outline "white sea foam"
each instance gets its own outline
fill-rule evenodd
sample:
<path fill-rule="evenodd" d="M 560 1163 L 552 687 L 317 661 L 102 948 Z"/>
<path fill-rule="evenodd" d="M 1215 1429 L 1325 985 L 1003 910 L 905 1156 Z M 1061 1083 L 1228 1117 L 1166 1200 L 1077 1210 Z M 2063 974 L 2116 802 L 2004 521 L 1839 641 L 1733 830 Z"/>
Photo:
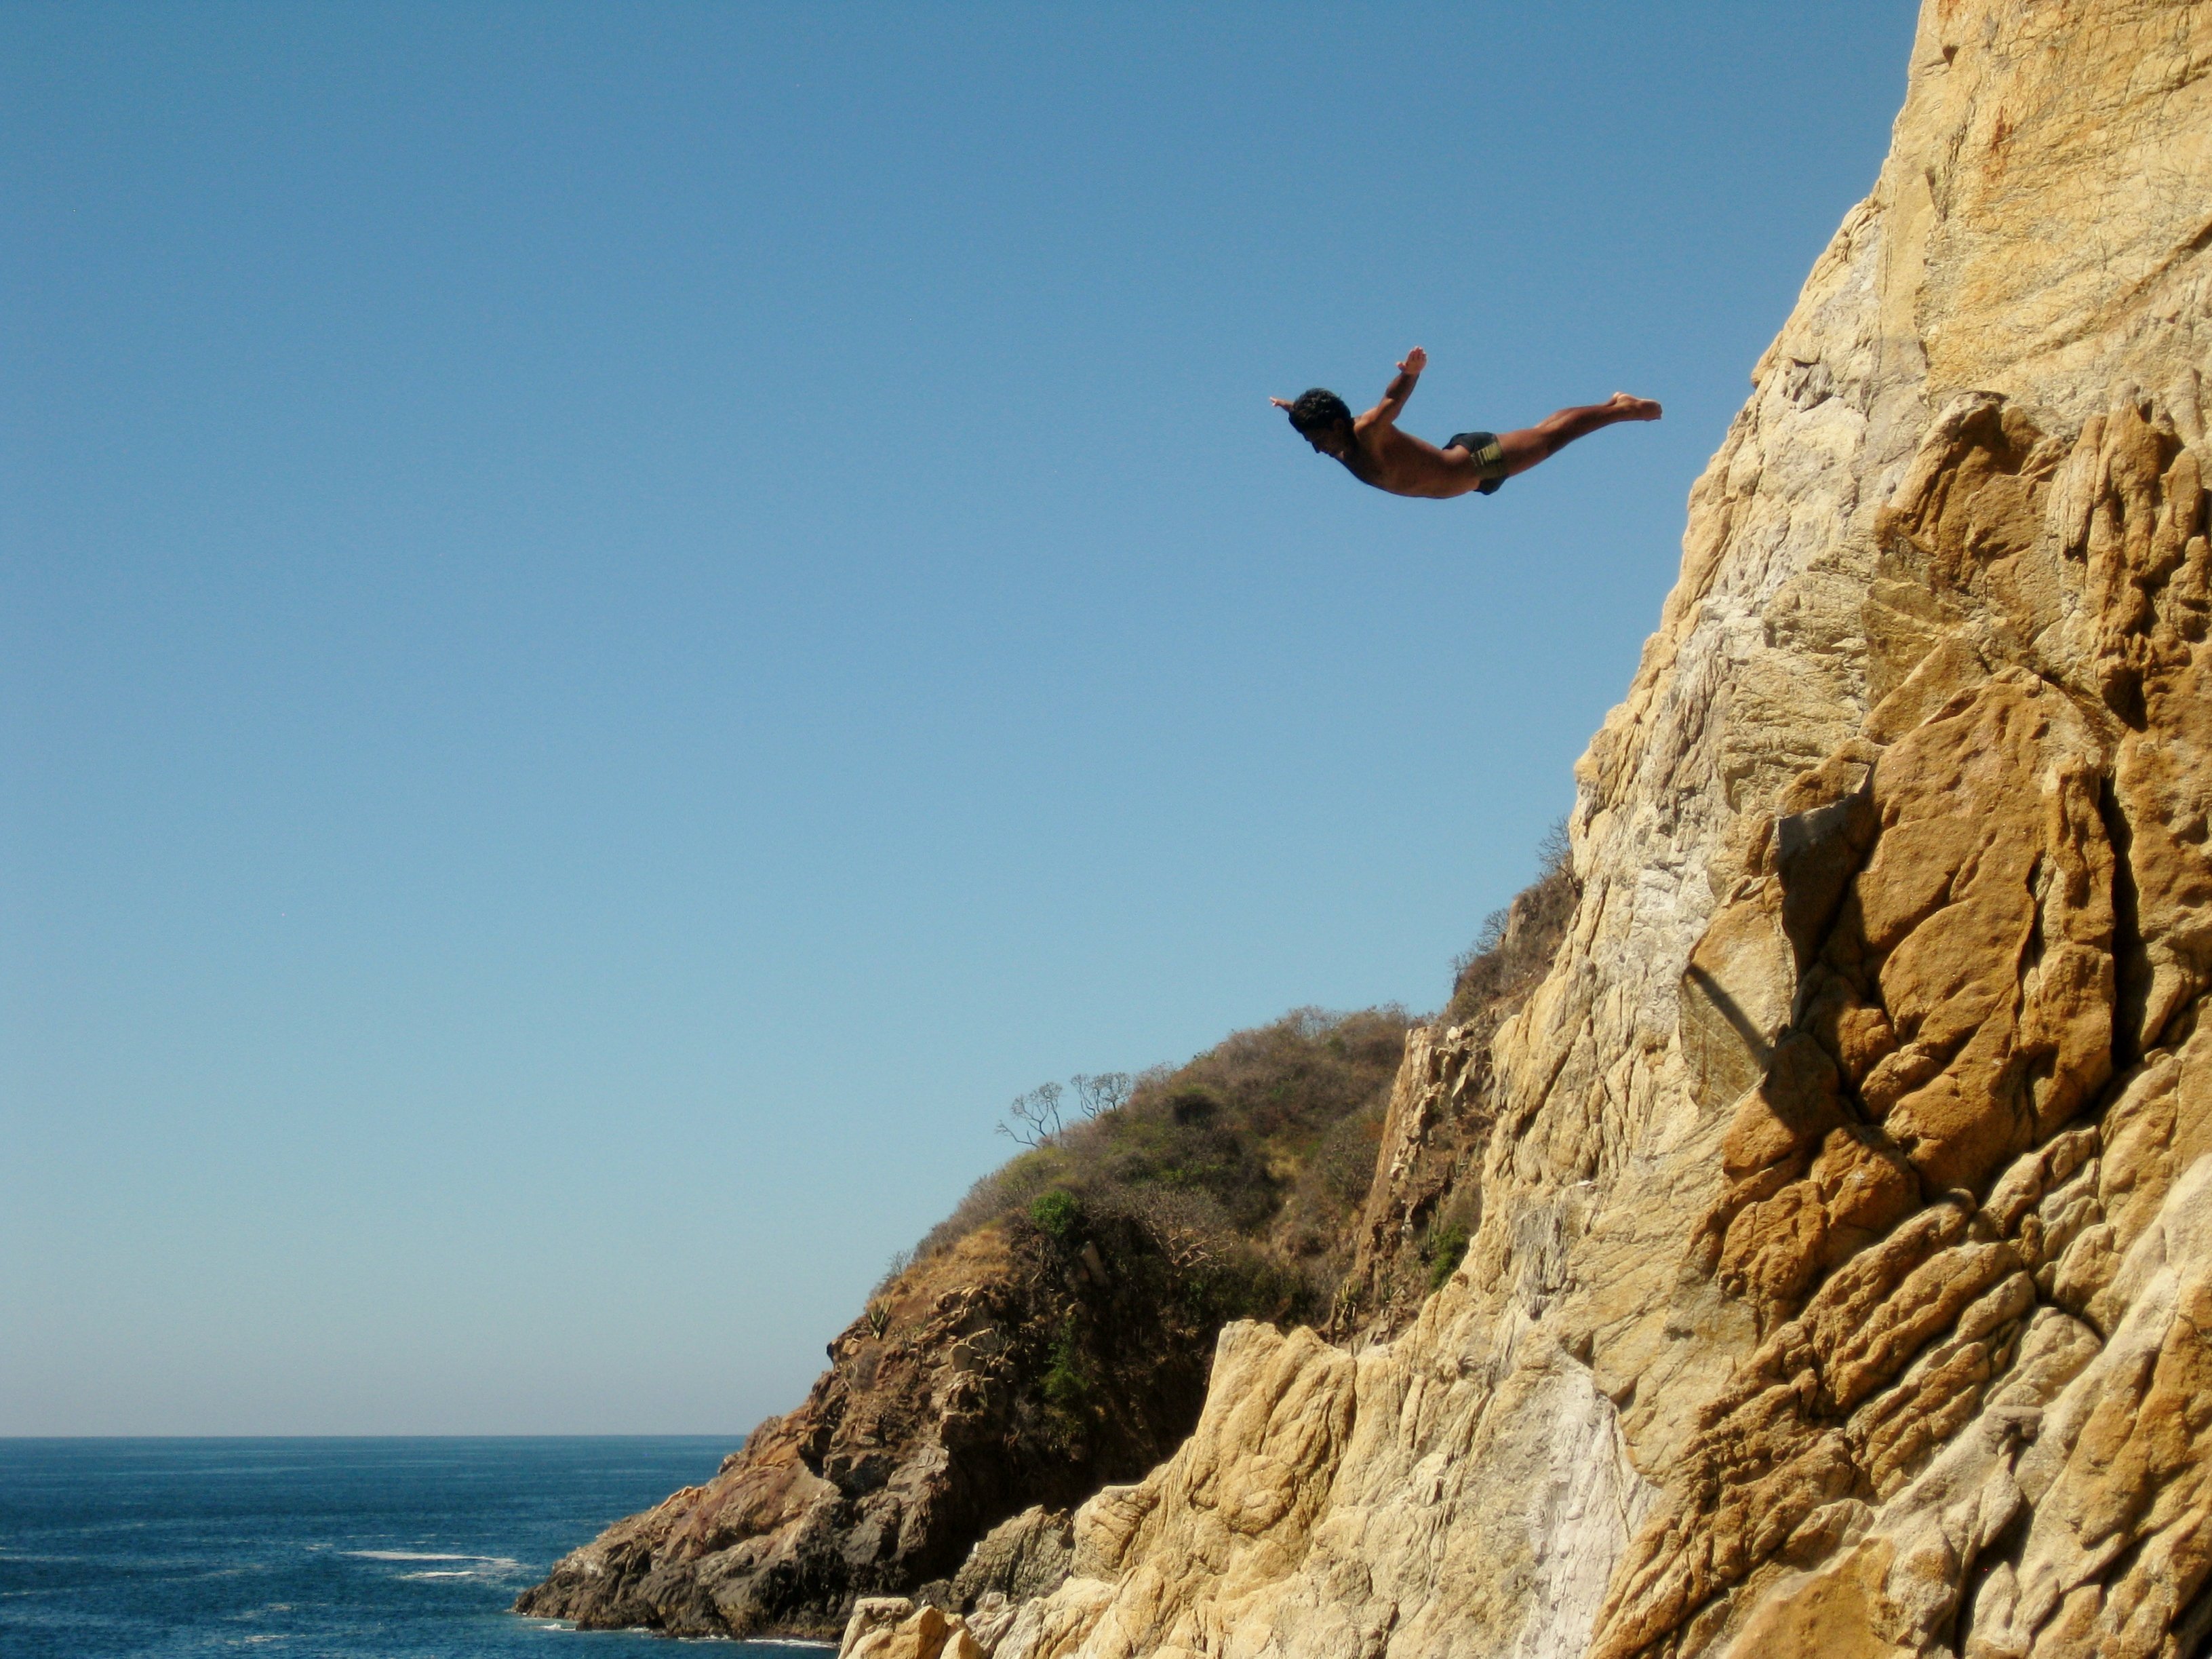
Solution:
<path fill-rule="evenodd" d="M 412 1552 L 386 1550 L 340 1551 L 344 1555 L 351 1558 L 398 1562 L 467 1562 L 482 1563 L 498 1570 L 515 1570 L 520 1563 L 511 1558 L 458 1553 Z"/>

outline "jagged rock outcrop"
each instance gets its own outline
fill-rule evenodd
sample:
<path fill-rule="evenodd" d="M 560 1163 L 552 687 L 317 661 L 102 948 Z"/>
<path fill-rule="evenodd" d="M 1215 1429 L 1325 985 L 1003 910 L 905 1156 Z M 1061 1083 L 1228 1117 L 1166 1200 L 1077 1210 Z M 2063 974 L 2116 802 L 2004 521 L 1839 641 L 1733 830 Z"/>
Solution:
<path fill-rule="evenodd" d="M 918 1607 L 906 1597 L 864 1598 L 857 1604 L 848 1623 L 840 1652 L 840 1659 L 982 1659 L 986 1650 L 967 1622 L 929 1604 Z"/>
<path fill-rule="evenodd" d="M 1357 1352 L 1251 1324 L 1224 1330 L 1198 1428 L 1165 1464 L 1078 1510 L 1072 1576 L 989 1644 L 999 1659 L 1204 1655 L 1963 1656 L 1972 1659 L 2194 1654 L 2212 1626 L 2212 584 L 2203 478 L 2212 326 L 2212 4 L 2177 0 L 1928 0 L 1888 162 L 1822 257 L 1692 501 L 1680 577 L 1630 690 L 1583 760 L 1571 834 L 1581 900 L 1550 974 L 1492 1042 L 1478 1229 L 1462 1267 L 1400 1336 Z M 1404 1113 L 1439 1115 L 1464 1065 L 1442 1033 L 1413 1045 Z"/>
<path fill-rule="evenodd" d="M 1068 1577 L 1073 1554 L 1070 1514 L 1037 1504 L 996 1527 L 977 1543 L 948 1587 L 945 1598 L 953 1610 L 969 1614 L 988 1597 L 997 1596 L 1002 1603 L 1017 1604 L 1052 1592 Z"/>
<path fill-rule="evenodd" d="M 951 1577 L 980 1536 L 1041 1498 L 1066 1510 L 1109 1480 L 1136 1474 L 1166 1455 L 1195 1419 L 1205 1388 L 1206 1356 L 1191 1332 L 1161 1319 L 1157 1254 L 1136 1228 L 1100 1224 L 1079 1241 L 983 1229 L 905 1273 L 830 1346 L 830 1364 L 800 1408 L 762 1425 L 706 1485 L 686 1488 L 571 1553 L 515 1604 L 519 1612 L 573 1620 L 585 1628 L 648 1627 L 675 1635 L 837 1634 L 856 1598 Z M 975 1589 L 1028 1595 L 1054 1581 L 1052 1540 L 1066 1522 L 1041 1511 L 1025 1528 L 1008 1521 L 1000 1562 L 975 1567 Z M 1036 1387 L 1056 1364 L 1079 1369 L 1088 1382 L 1078 1410 L 1057 1410 Z"/>
<path fill-rule="evenodd" d="M 978 1542 L 951 1583 L 927 1585 L 915 1596 L 867 1597 L 857 1601 L 844 1630 L 839 1659 L 931 1659 L 948 1650 L 958 1659 L 980 1659 L 1002 1641 L 1021 1607 L 1049 1594 L 1066 1580 L 1073 1563 L 1073 1538 L 1069 1514 L 1036 1506 L 1002 1523 Z"/>

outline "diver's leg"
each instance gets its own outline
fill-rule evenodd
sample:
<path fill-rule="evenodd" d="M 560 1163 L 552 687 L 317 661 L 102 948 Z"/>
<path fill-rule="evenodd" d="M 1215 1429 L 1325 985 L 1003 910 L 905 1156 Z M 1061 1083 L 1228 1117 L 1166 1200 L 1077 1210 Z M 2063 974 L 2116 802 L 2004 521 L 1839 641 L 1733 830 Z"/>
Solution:
<path fill-rule="evenodd" d="M 1658 420 L 1662 410 L 1657 403 L 1618 392 L 1604 404 L 1569 407 L 1556 411 L 1533 427 L 1499 434 L 1498 442 L 1509 476 L 1517 475 L 1541 462 L 1573 441 L 1607 426 L 1626 421 Z"/>

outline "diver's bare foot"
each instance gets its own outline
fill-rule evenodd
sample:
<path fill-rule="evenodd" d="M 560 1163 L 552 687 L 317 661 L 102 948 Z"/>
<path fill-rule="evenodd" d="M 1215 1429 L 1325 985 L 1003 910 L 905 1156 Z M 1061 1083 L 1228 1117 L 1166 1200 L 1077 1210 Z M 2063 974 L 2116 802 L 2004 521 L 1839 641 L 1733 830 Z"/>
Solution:
<path fill-rule="evenodd" d="M 1620 411 L 1619 418 L 1634 421 L 1655 421 L 1662 418 L 1662 411 L 1661 404 L 1654 400 L 1635 398 L 1623 392 L 1616 392 L 1608 401 L 1611 407 Z"/>

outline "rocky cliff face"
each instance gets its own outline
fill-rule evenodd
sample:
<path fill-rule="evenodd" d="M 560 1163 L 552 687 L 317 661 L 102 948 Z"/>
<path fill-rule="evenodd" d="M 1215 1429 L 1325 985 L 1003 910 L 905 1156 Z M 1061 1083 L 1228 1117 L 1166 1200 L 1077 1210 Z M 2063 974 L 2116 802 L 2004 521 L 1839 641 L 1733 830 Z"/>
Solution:
<path fill-rule="evenodd" d="M 1141 1483 L 1105 1490 L 1075 1516 L 1073 1577 L 992 1633 L 998 1659 L 1184 1654 L 1343 1656 L 2188 1655 L 2212 1628 L 2212 585 L 2203 485 L 2212 246 L 2212 5 L 2181 0 L 1928 0 L 1889 161 L 1819 262 L 1719 453 L 1693 491 L 1680 577 L 1631 689 L 1582 762 L 1572 837 L 1580 902 L 1548 976 L 1486 1046 L 1479 1224 L 1463 1264 L 1401 1335 L 1357 1352 L 1252 1324 L 1224 1332 L 1196 1431 Z M 1393 1121 L 1444 1118 L 1476 1057 L 1441 1031 L 1413 1044 Z M 878 1622 L 876 1647 L 972 1642 L 940 1619 L 929 1633 Z M 1383 1234 L 1420 1196 L 1382 1190 L 1369 1211 Z"/>

